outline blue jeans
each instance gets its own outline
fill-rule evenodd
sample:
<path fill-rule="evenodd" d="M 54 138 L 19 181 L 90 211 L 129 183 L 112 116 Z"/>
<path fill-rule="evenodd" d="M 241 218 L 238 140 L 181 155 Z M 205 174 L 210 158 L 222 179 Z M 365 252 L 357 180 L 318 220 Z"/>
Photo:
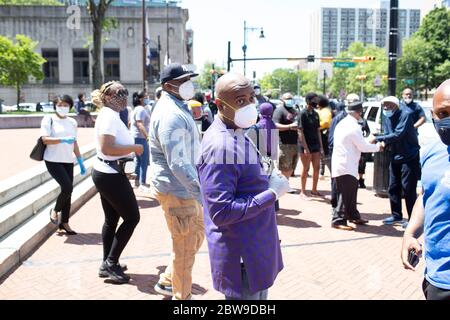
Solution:
<path fill-rule="evenodd" d="M 225 296 L 226 301 L 227 300 L 267 300 L 268 298 L 268 289 L 263 290 L 255 293 L 250 293 L 250 292 L 247 273 L 245 268 L 243 264 L 241 264 L 242 289 L 241 297 L 238 298 L 234 297 Z"/>
<path fill-rule="evenodd" d="M 136 155 L 137 160 L 135 172 L 137 176 L 135 180 L 139 180 L 140 184 L 146 184 L 147 168 L 148 170 L 149 160 L 149 146 L 147 141 L 143 138 L 135 138 L 135 143 L 138 144 L 142 145 L 144 149 L 144 152 L 139 156 Z"/>

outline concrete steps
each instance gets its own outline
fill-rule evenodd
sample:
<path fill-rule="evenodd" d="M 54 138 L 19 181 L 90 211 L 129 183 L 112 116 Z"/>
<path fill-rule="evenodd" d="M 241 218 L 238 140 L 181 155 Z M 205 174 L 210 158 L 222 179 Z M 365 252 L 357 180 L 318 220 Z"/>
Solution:
<path fill-rule="evenodd" d="M 8 180 L 16 180 L 17 184 L 9 181 L 10 189 L 5 189 L 3 185 L 0 209 L 0 278 L 20 263 L 58 228 L 49 221 L 49 214 L 50 208 L 54 207 L 59 191 L 59 186 L 42 168 L 41 164 L 27 173 L 33 172 L 34 176 L 30 175 L 27 180 L 23 181 L 23 174 Z M 81 176 L 79 166 L 74 167 L 74 189 L 72 195 L 71 216 L 97 192 L 90 176 L 95 157 L 95 150 L 92 145 L 81 150 L 85 160 L 85 165 L 87 172 L 86 176 Z"/>

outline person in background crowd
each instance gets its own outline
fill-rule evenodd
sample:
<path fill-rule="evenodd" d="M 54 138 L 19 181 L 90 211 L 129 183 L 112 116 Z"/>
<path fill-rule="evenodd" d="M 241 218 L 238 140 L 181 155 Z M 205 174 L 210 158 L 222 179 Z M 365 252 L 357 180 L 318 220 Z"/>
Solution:
<path fill-rule="evenodd" d="M 314 196 L 322 196 L 317 190 L 319 176 L 320 160 L 321 155 L 323 152 L 322 139 L 320 129 L 320 125 L 319 114 L 314 110 L 317 106 L 318 102 L 318 95 L 314 93 L 308 93 L 305 97 L 307 107 L 301 111 L 298 119 L 299 139 L 301 144 L 300 149 L 301 155 L 300 155 L 303 168 L 301 179 L 301 198 L 305 200 L 310 200 L 308 195 L 306 193 L 306 183 L 311 162 L 313 167 L 313 183 L 311 193 Z"/>
<path fill-rule="evenodd" d="M 61 191 L 58 197 L 54 208 L 50 209 L 50 218 L 51 222 L 58 226 L 59 230 L 64 231 L 69 235 L 76 235 L 69 225 L 69 219 L 71 207 L 71 197 L 73 189 L 73 154 L 75 154 L 82 175 L 86 175 L 86 171 L 76 138 L 77 134 L 77 122 L 73 119 L 67 116 L 70 110 L 73 106 L 73 101 L 71 97 L 66 95 L 56 97 L 53 103 L 55 114 L 46 116 L 42 119 L 41 126 L 41 132 L 42 140 L 46 147 L 44 155 L 45 164 L 51 176 L 59 184 Z"/>
<path fill-rule="evenodd" d="M 76 113 L 80 115 L 84 115 L 85 125 L 86 126 L 88 125 L 89 121 L 94 125 L 95 124 L 95 120 L 90 113 L 86 108 L 85 103 L 85 95 L 82 93 L 81 92 L 78 96 L 78 100 L 75 105 L 75 109 Z"/>
<path fill-rule="evenodd" d="M 200 104 L 201 102 L 202 110 L 202 121 L 203 119 L 209 123 L 212 123 L 213 121 L 213 115 L 210 109 L 208 104 L 205 103 L 205 95 L 201 92 L 196 92 L 193 98 L 193 100 L 198 101 Z"/>
<path fill-rule="evenodd" d="M 268 290 L 273 284 L 279 272 L 283 269 L 283 265 L 275 213 L 275 201 L 286 193 L 289 187 L 287 178 L 274 172 L 269 178 L 261 169 L 261 160 L 254 146 L 245 135 L 245 129 L 255 124 L 257 112 L 255 106 L 255 95 L 251 82 L 241 75 L 233 73 L 228 73 L 221 77 L 216 84 L 219 113 L 211 127 L 205 134 L 202 143 L 202 151 L 198 168 L 204 208 L 204 212 L 213 283 L 214 288 L 224 294 L 227 300 L 267 300 Z M 230 159 L 225 164 L 222 159 Z M 228 148 L 237 144 L 237 148 Z"/>
<path fill-rule="evenodd" d="M 384 147 L 384 143 L 379 143 L 375 145 L 365 141 L 360 127 L 358 123 L 362 116 L 363 107 L 361 102 L 353 102 L 348 107 L 348 115 L 338 123 L 333 134 L 334 136 L 334 146 L 332 158 L 332 177 L 336 180 L 336 184 L 338 196 L 338 202 L 333 214 L 331 226 L 337 229 L 351 231 L 355 229 L 347 225 L 347 221 L 360 225 L 368 223 L 367 220 L 362 219 L 357 209 L 358 176 L 357 169 L 361 152 L 377 152 Z"/>
<path fill-rule="evenodd" d="M 408 87 L 403 90 L 402 97 L 403 99 L 402 104 L 406 106 L 410 111 L 413 114 L 412 119 L 415 128 L 417 129 L 421 126 L 426 122 L 426 118 L 425 113 L 423 109 L 418 103 L 414 101 L 413 96 L 414 96 L 413 91 L 411 88 Z"/>
<path fill-rule="evenodd" d="M 279 131 L 280 142 L 279 146 L 280 150 L 278 165 L 279 169 L 286 178 L 289 179 L 294 171 L 298 160 L 297 146 L 298 140 L 297 124 L 295 121 L 297 117 L 297 113 L 294 107 L 293 97 L 291 93 L 285 93 L 282 97 L 280 105 L 275 110 L 273 116 L 273 121 Z M 294 189 L 290 188 L 288 192 L 291 193 L 295 193 Z"/>
<path fill-rule="evenodd" d="M 359 183 L 359 188 L 365 189 L 366 188 L 364 176 L 365 174 L 367 158 L 368 158 L 369 154 L 365 153 L 362 153 L 359 161 L 358 170 L 359 178 L 358 185 Z M 369 125 L 368 124 L 367 120 L 362 117 L 358 121 L 363 133 L 363 137 L 366 138 L 371 134 Z"/>
<path fill-rule="evenodd" d="M 213 92 L 209 91 L 205 93 L 205 99 L 207 104 L 209 108 L 212 113 L 213 118 L 214 118 L 218 111 L 217 106 L 213 100 L 212 97 L 212 93 Z"/>
<path fill-rule="evenodd" d="M 389 188 L 388 192 L 389 196 L 392 216 L 385 219 L 383 223 L 387 225 L 398 224 L 402 224 L 405 228 L 408 222 L 403 222 L 402 205 L 402 194 L 405 198 L 406 206 L 409 218 L 417 198 L 417 183 L 421 176 L 419 148 L 417 133 L 413 121 L 413 114 L 404 107 L 400 107 L 398 98 L 390 96 L 382 99 L 383 113 L 383 122 L 384 134 L 374 137 L 372 143 L 383 142 L 392 146 L 392 150 L 389 171 Z"/>
<path fill-rule="evenodd" d="M 163 89 L 161 88 L 163 87 L 158 87 L 155 91 L 155 106 L 156 104 L 161 97 Z"/>
<path fill-rule="evenodd" d="M 426 300 L 450 300 L 450 78 L 440 85 L 434 95 L 432 113 L 432 119 L 436 130 L 440 138 L 438 142 L 428 145 L 421 157 L 423 195 L 418 196 L 410 221 L 404 233 L 401 254 L 404 269 L 415 270 L 415 266 L 411 265 L 407 258 L 412 250 L 419 257 L 422 252 L 422 246 L 418 240 L 422 233 L 424 234 L 425 250 L 425 275 L 422 287 Z"/>
<path fill-rule="evenodd" d="M 328 132 L 331 124 L 332 118 L 332 114 L 331 110 L 329 106 L 330 102 L 326 96 L 320 95 L 318 101 L 318 111 L 320 122 L 320 129 L 322 141 L 323 151 L 324 151 L 320 161 L 320 174 L 322 179 L 324 178 L 325 170 L 325 166 L 327 166 L 331 175 L 331 156 L 329 152 L 328 141 Z"/>
<path fill-rule="evenodd" d="M 257 110 L 259 114 L 259 109 L 260 105 L 266 102 L 267 102 L 267 100 L 262 94 L 261 88 L 259 84 L 255 84 L 253 88 L 254 88 L 256 98 L 257 102 Z"/>
<path fill-rule="evenodd" d="M 199 76 L 177 62 L 165 67 L 161 74 L 161 80 L 163 91 L 161 98 L 158 102 L 152 115 L 150 127 L 151 164 L 152 182 L 156 192 L 156 198 L 160 202 L 172 240 L 172 255 L 170 264 L 160 276 L 159 282 L 153 287 L 158 293 L 169 296 L 173 296 L 173 300 L 192 300 L 192 271 L 196 254 L 204 241 L 204 228 L 203 211 L 201 203 L 199 179 L 196 168 L 197 156 L 200 150 L 200 136 L 186 102 L 194 97 L 194 87 L 191 78 Z"/>
<path fill-rule="evenodd" d="M 196 100 L 191 100 L 189 101 L 188 102 L 188 107 L 191 112 L 194 119 L 198 127 L 200 133 L 202 134 L 210 127 L 211 123 L 208 119 L 208 115 L 204 113 L 202 107 L 203 107 L 201 103 Z"/>
<path fill-rule="evenodd" d="M 118 115 L 127 105 L 128 92 L 120 82 L 112 81 L 102 85 L 100 89 L 92 92 L 93 102 L 97 107 L 101 108 L 95 126 L 95 138 L 97 155 L 92 176 L 93 181 L 100 195 L 105 218 L 102 230 L 103 250 L 103 261 L 99 270 L 99 277 L 107 277 L 115 284 L 129 283 L 130 277 L 123 272 L 128 268 L 119 263 L 120 256 L 131 237 L 140 219 L 139 208 L 132 188 L 121 165 L 118 160 L 132 156 L 134 153 L 140 156 L 143 152 L 143 146 L 139 144 L 134 144 L 134 140 L 130 132 Z M 124 220 L 117 230 L 117 226 L 120 218 Z"/>
<path fill-rule="evenodd" d="M 339 103 L 335 105 L 336 114 L 333 118 L 330 126 L 328 139 L 329 151 L 330 156 L 332 157 L 334 145 L 334 135 L 335 129 L 338 123 L 344 119 L 347 115 L 345 108 L 345 103 Z M 336 179 L 332 177 L 331 180 L 331 200 L 330 198 L 332 209 L 332 215 L 337 207 L 338 199 L 337 188 L 336 183 Z"/>
<path fill-rule="evenodd" d="M 141 191 L 148 192 L 149 190 L 149 186 L 146 181 L 148 168 L 150 159 L 149 158 L 149 145 L 148 145 L 150 126 L 150 116 L 146 108 L 149 102 L 148 96 L 143 90 L 138 92 L 134 92 L 132 97 L 134 110 L 131 119 L 131 132 L 133 136 L 135 144 L 139 144 L 143 146 L 143 153 L 136 157 L 136 166 L 135 173 L 136 175 L 135 186 L 140 188 Z"/>

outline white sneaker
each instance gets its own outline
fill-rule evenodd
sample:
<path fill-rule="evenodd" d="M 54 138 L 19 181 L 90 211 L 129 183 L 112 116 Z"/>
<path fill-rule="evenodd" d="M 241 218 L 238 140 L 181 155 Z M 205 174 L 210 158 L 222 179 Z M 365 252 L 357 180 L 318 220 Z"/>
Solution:
<path fill-rule="evenodd" d="M 140 191 L 146 193 L 150 193 L 150 188 L 144 185 L 140 185 L 138 189 Z"/>
<path fill-rule="evenodd" d="M 290 194 L 293 194 L 297 192 L 296 190 L 291 188 L 290 186 L 287 192 Z"/>

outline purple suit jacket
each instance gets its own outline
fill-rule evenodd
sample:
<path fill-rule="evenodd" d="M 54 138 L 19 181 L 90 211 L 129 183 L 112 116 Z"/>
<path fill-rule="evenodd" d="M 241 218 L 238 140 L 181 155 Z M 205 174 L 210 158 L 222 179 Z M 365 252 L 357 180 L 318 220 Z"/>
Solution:
<path fill-rule="evenodd" d="M 208 243 L 212 275 L 214 288 L 227 296 L 240 297 L 242 292 L 241 269 L 240 265 L 241 257 L 246 269 L 249 281 L 249 286 L 252 293 L 271 287 L 278 273 L 283 269 L 283 265 L 276 221 L 275 206 L 276 199 L 274 194 L 268 190 L 268 178 L 262 171 L 258 155 L 254 147 L 244 135 L 242 130 L 229 130 L 218 116 L 204 135 L 202 142 L 201 157 L 198 166 L 202 200 L 204 209 L 206 236 Z"/>

